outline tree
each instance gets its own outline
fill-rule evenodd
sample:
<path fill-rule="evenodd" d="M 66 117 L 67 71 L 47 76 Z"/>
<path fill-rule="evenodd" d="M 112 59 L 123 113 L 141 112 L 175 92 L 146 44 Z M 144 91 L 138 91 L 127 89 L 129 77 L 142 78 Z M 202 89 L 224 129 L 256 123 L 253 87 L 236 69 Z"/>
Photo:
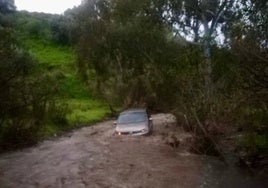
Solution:
<path fill-rule="evenodd" d="M 216 43 L 216 38 L 218 34 L 218 27 L 223 26 L 225 22 L 229 21 L 228 16 L 234 4 L 234 0 L 190 0 L 186 1 L 184 0 L 176 1 L 170 0 L 167 12 L 165 16 L 166 21 L 170 23 L 176 31 L 176 34 L 183 35 L 190 40 L 192 44 L 200 45 L 203 49 L 204 60 L 201 66 L 204 77 L 205 88 L 207 99 L 209 99 L 211 94 L 213 90 L 212 73 L 211 51 L 212 45 Z"/>
<path fill-rule="evenodd" d="M 54 18 L 51 24 L 51 28 L 52 38 L 53 40 L 60 44 L 66 45 L 71 43 L 70 34 L 69 34 L 71 29 L 70 27 L 72 23 L 68 22 L 67 18 L 66 20 L 66 15 L 65 13 L 65 17 L 61 16 L 57 17 Z"/>
<path fill-rule="evenodd" d="M 8 13 L 13 11 L 16 10 L 16 7 L 14 3 L 14 0 L 0 0 L 0 13 Z"/>
<path fill-rule="evenodd" d="M 241 9 L 236 13 L 238 21 L 233 24 L 230 31 L 231 33 L 231 44 L 232 50 L 238 58 L 240 62 L 246 84 L 246 88 L 257 93 L 265 93 L 268 87 L 268 73 L 267 71 L 268 59 L 268 6 L 267 1 L 263 0 L 258 1 L 250 0 L 240 2 Z"/>
<path fill-rule="evenodd" d="M 1 25 L 0 28 L 0 104 L 0 152 L 3 149 L 11 149 L 8 147 L 21 146 L 27 144 L 34 144 L 37 140 L 39 131 L 42 125 L 46 122 L 49 117 L 48 110 L 52 109 L 48 105 L 54 102 L 58 90 L 57 83 L 55 76 L 51 71 L 49 73 L 43 70 L 41 66 L 38 66 L 37 62 L 23 46 L 19 41 L 18 32 L 14 29 L 12 24 L 5 24 L 9 22 L 13 23 L 18 20 L 14 20 L 15 16 L 11 14 L 0 14 L 4 21 L 6 17 L 10 17 L 4 25 L 0 20 Z"/>
<path fill-rule="evenodd" d="M 179 49 L 179 45 L 169 38 L 170 31 L 162 21 L 162 17 L 164 10 L 162 1 L 146 0 L 133 1 L 115 0 L 111 1 L 99 0 L 94 1 L 85 1 L 77 16 L 77 20 L 80 39 L 77 47 L 79 56 L 79 65 L 81 72 L 87 80 L 92 80 L 93 76 L 96 80 L 96 88 L 103 93 L 109 102 L 114 101 L 116 97 L 122 102 L 128 105 L 147 102 L 153 98 L 167 96 L 166 102 L 171 100 L 172 96 L 176 94 L 173 89 L 177 87 L 169 87 L 164 83 L 168 80 L 175 82 L 171 75 L 176 73 L 171 67 L 175 67 L 179 60 L 177 56 Z"/>

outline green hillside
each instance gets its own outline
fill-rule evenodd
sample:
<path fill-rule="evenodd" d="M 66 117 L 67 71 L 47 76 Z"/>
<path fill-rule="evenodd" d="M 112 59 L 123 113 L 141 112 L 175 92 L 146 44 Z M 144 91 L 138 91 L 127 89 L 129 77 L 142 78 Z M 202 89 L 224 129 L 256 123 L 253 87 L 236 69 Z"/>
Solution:
<path fill-rule="evenodd" d="M 18 24 L 18 29 L 23 44 L 30 53 L 32 57 L 36 60 L 43 71 L 47 71 L 53 74 L 57 74 L 57 78 L 59 83 L 60 92 L 60 96 L 57 103 L 66 115 L 66 121 L 65 125 L 57 125 L 57 123 L 50 123 L 43 128 L 41 134 L 50 135 L 57 133 L 59 131 L 76 127 L 83 126 L 103 119 L 109 114 L 109 110 L 106 104 L 101 100 L 93 96 L 83 83 L 78 75 L 76 65 L 76 55 L 74 49 L 69 45 L 63 45 L 56 42 L 49 38 L 50 33 L 49 32 L 49 28 L 38 28 L 48 31 L 45 35 L 40 34 L 34 35 L 31 32 L 33 26 L 29 22 L 33 22 L 36 24 L 50 21 L 46 19 L 45 15 L 40 16 L 39 14 L 17 13 L 22 15 L 20 19 L 18 19 L 18 23 L 23 23 L 29 26 L 21 25 Z M 42 24 L 46 26 L 50 24 Z"/>

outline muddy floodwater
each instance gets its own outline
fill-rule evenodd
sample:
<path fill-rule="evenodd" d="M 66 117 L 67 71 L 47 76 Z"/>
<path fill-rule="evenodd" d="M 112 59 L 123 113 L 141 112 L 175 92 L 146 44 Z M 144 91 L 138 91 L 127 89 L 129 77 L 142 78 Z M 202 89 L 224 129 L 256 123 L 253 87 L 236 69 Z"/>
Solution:
<path fill-rule="evenodd" d="M 45 141 L 34 147 L 0 155 L 0 188 L 199 188 L 268 188 L 267 180 L 253 176 L 244 170 L 239 169 L 233 166 L 228 166 L 220 161 L 216 158 L 191 154 L 182 149 L 175 149 L 166 144 L 162 135 L 173 126 L 175 126 L 175 120 L 173 116 L 168 114 L 158 114 L 153 116 L 154 128 L 154 134 L 150 136 L 133 137 L 131 136 L 113 136 L 115 125 L 110 121 L 102 122 L 90 127 L 85 127 L 58 138 Z M 182 131 L 178 133 L 181 138 L 186 138 L 190 135 Z"/>

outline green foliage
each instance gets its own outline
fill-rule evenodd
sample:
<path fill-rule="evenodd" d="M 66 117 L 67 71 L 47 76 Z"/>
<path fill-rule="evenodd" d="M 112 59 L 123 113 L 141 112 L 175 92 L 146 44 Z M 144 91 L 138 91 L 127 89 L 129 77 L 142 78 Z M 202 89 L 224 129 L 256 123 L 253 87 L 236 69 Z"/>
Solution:
<path fill-rule="evenodd" d="M 67 130 L 103 119 L 107 114 L 107 108 L 104 103 L 99 100 L 94 101 L 89 93 L 88 89 L 84 86 L 76 72 L 75 64 L 76 55 L 70 46 L 63 45 L 53 37 L 56 31 L 51 31 L 50 23 L 58 16 L 35 13 L 20 12 L 8 17 L 15 20 L 16 31 L 9 27 L 5 28 L 0 27 L 0 48 L 0 84 L 1 90 L 0 99 L 0 150 L 16 148 L 35 143 L 41 139 Z"/>
<path fill-rule="evenodd" d="M 208 147 L 212 148 L 211 153 L 215 152 L 210 142 L 224 133 L 227 125 L 240 123 L 243 128 L 252 125 L 251 131 L 257 131 L 259 126 L 263 128 L 267 111 L 250 115 L 243 112 L 246 108 L 244 104 L 250 95 L 248 90 L 244 90 L 244 85 L 250 83 L 244 78 L 253 79 L 258 83 L 262 82 L 262 88 L 265 88 L 266 80 L 265 70 L 266 49 L 257 47 L 266 45 L 265 27 L 258 30 L 261 34 L 252 39 L 256 52 L 249 49 L 249 53 L 242 53 L 241 48 L 244 44 L 251 48 L 253 43 L 246 43 L 247 36 L 243 36 L 244 30 L 238 30 L 234 35 L 234 41 L 230 36 L 232 24 L 242 20 L 247 17 L 230 19 L 243 4 L 231 1 L 221 1 L 217 3 L 210 1 L 159 1 L 155 0 L 135 1 L 112 0 L 114 1 L 97 0 L 93 1 L 84 1 L 84 5 L 72 11 L 77 24 L 77 35 L 81 36 L 77 42 L 78 64 L 80 72 L 91 88 L 98 91 L 103 98 L 111 105 L 128 106 L 146 106 L 155 110 L 161 110 L 172 111 L 177 114 L 179 121 L 192 131 L 197 134 L 203 149 L 209 154 Z M 224 46 L 219 46 L 215 39 L 221 26 L 221 33 L 227 36 Z M 256 105 L 260 105 L 260 97 L 250 98 L 249 109 L 256 109 Z M 243 65 L 245 59 L 248 63 L 252 74 L 245 74 Z M 249 29 L 251 24 L 246 18 L 244 25 L 249 24 L 247 28 L 242 28 L 251 32 L 254 28 Z M 265 26 L 265 19 L 258 16 L 258 24 Z M 194 42 L 188 43 L 180 34 L 184 35 Z M 210 92 L 206 92 L 208 84 L 212 85 Z M 265 15 L 265 11 L 261 11 L 257 15 Z M 251 14 L 252 24 L 255 15 Z M 263 41 L 255 45 L 254 41 Z M 257 56 L 258 65 L 254 65 Z M 266 103 L 266 96 L 263 101 Z M 262 91 L 262 96 L 266 93 Z M 266 109 L 261 106 L 261 110 Z"/>
<path fill-rule="evenodd" d="M 248 154 L 247 155 L 248 158 L 255 157 L 261 154 L 266 155 L 268 154 L 268 134 L 263 134 L 249 133 L 245 135 L 244 135 L 239 139 L 238 140 L 239 150 L 244 152 Z"/>
<path fill-rule="evenodd" d="M 57 16 L 41 13 L 29 13 L 25 11 L 21 11 L 23 12 L 17 12 L 14 14 L 15 20 L 14 19 L 16 31 L 18 36 L 27 38 L 27 36 L 36 37 L 40 37 L 46 40 L 52 39 L 51 38 L 52 34 L 51 33 L 50 27 L 52 20 L 52 19 Z"/>
<path fill-rule="evenodd" d="M 42 71 L 37 65 L 36 61 L 23 49 L 21 47 L 15 38 L 13 30 L 9 28 L 1 28 L 0 47 L 1 45 L 0 58 L 0 84 L 1 90 L 0 99 L 0 132 L 1 148 L 10 147 L 17 143 L 16 147 L 33 143 L 38 140 L 38 133 L 42 124 L 46 123 L 47 106 L 48 102 L 54 99 L 58 92 L 57 81 L 53 75 L 47 72 Z M 48 83 L 50 84 L 43 84 Z"/>
<path fill-rule="evenodd" d="M 42 64 L 48 68 L 58 67 L 64 68 L 68 67 L 68 65 L 74 64 L 75 58 L 75 56 L 70 47 L 65 46 L 61 46 L 58 44 L 51 41 L 44 40 L 43 38 L 28 38 L 22 42 L 28 47 L 34 58 L 35 58 Z"/>
<path fill-rule="evenodd" d="M 50 101 L 47 107 L 47 119 L 53 124 L 60 126 L 66 127 L 68 126 L 68 122 L 66 117 L 67 117 L 68 112 L 70 111 L 67 103 L 63 103 L 62 101 Z"/>
<path fill-rule="evenodd" d="M 81 81 L 78 76 L 77 76 L 73 74 L 66 74 L 65 78 L 62 81 L 62 91 L 68 98 L 75 99 L 85 99 L 90 97 L 89 91 L 87 90 L 85 86 Z"/>
<path fill-rule="evenodd" d="M 27 38 L 26 36 L 30 37 L 34 37 L 41 38 L 44 40 L 48 41 L 52 41 L 58 44 L 58 46 L 63 45 L 68 45 L 72 43 L 72 39 L 70 37 L 71 30 L 72 22 L 65 17 L 58 15 L 49 14 L 41 13 L 31 13 L 24 11 L 19 11 L 21 12 L 16 12 L 15 16 L 16 18 L 16 30 L 18 31 L 18 35 L 20 35 Z"/>
<path fill-rule="evenodd" d="M 268 14 L 267 10 L 268 8 L 268 4 L 264 1 L 247 1 L 243 3 L 243 9 L 239 10 L 235 15 L 239 18 L 235 24 L 233 24 L 231 28 L 230 27 L 232 51 L 237 57 L 239 63 L 243 72 L 243 76 L 244 82 L 243 86 L 249 91 L 253 92 L 260 97 L 266 93 L 268 83 L 267 80 L 267 64 L 268 52 L 267 48 L 268 42 Z"/>
<path fill-rule="evenodd" d="M 15 5 L 14 0 L 0 0 L 0 14 L 2 13 L 4 14 L 12 12 L 16 9 Z"/>
<path fill-rule="evenodd" d="M 80 99 L 75 98 L 71 99 L 67 98 L 66 99 L 53 102 L 50 103 L 48 107 L 47 122 L 44 126 L 40 127 L 39 134 L 38 133 L 39 138 L 38 139 L 42 138 L 46 138 L 50 136 L 54 136 L 63 132 L 68 131 L 72 129 L 90 125 L 94 123 L 102 120 L 110 114 L 109 108 L 102 101 L 88 98 Z"/>
<path fill-rule="evenodd" d="M 90 124 L 101 120 L 107 116 L 110 112 L 107 106 L 102 102 L 101 102 L 98 100 L 90 99 L 92 100 L 87 99 L 81 100 L 75 99 L 73 99 L 68 101 L 69 106 L 72 111 L 72 112 L 68 114 L 67 118 L 69 123 L 76 126 L 86 125 L 84 124 Z"/>
<path fill-rule="evenodd" d="M 53 135 L 58 132 L 71 129 L 71 128 L 98 121 L 104 118 L 108 113 L 107 108 L 104 103 L 98 100 L 94 101 L 88 90 L 82 82 L 78 75 L 76 74 L 75 61 L 75 56 L 74 52 L 71 48 L 66 46 L 62 46 L 54 42 L 48 41 L 38 38 L 29 38 L 23 42 L 27 46 L 34 57 L 39 61 L 42 68 L 49 70 L 51 75 L 52 74 L 57 77 L 60 95 L 63 98 L 54 102 L 53 102 L 48 105 L 48 119 L 50 122 L 41 131 L 45 135 Z"/>
<path fill-rule="evenodd" d="M 242 81 L 239 88 L 244 94 L 244 98 L 243 102 L 240 102 L 239 107 L 235 112 L 236 116 L 234 119 L 235 124 L 237 125 L 242 132 L 243 137 L 238 143 L 240 150 L 245 151 L 249 157 L 256 156 L 263 154 L 267 154 L 268 149 L 267 138 L 267 126 L 268 118 L 267 104 L 268 100 L 267 93 L 267 56 L 268 58 L 267 44 L 268 28 L 267 30 L 268 16 L 267 12 L 268 4 L 264 1 L 253 1 L 249 0 L 247 1 L 243 1 L 240 5 L 242 8 L 238 10 L 235 14 L 237 18 L 236 22 L 231 26 L 229 30 L 231 42 L 231 51 L 236 57 L 237 62 L 240 67 L 240 77 Z M 248 161 L 254 161 L 254 158 Z"/>
<path fill-rule="evenodd" d="M 139 3 L 134 2 L 114 1 L 110 3 L 103 1 L 98 1 L 85 4 L 88 9 L 93 9 L 92 7 L 97 6 L 96 12 L 88 12 L 82 8 L 80 14 L 89 16 L 83 20 L 78 20 L 86 29 L 81 31 L 81 39 L 78 45 L 79 65 L 80 71 L 86 79 L 91 79 L 93 74 L 96 88 L 109 103 L 117 105 L 122 104 L 128 105 L 137 104 L 135 105 L 146 103 L 150 100 L 155 97 L 154 84 L 158 85 L 159 82 L 156 80 L 156 76 L 159 76 L 159 80 L 165 79 L 168 71 L 172 71 L 173 68 L 179 60 L 176 55 L 181 48 L 174 41 L 168 41 L 166 28 L 158 22 L 155 22 L 158 17 L 153 13 L 155 7 L 150 9 L 150 1 Z M 125 10 L 127 3 L 128 5 L 127 16 L 121 11 Z M 96 17 L 97 14 L 102 16 L 102 20 Z M 124 14 L 124 18 L 120 15 Z M 151 15 L 147 16 L 148 12 Z"/>
<path fill-rule="evenodd" d="M 267 127 L 267 123 L 268 119 L 267 115 L 268 113 L 267 109 L 260 105 L 260 106 L 246 105 L 240 111 L 240 112 L 237 117 L 237 125 L 240 129 L 243 129 L 248 132 L 258 132 L 263 133 L 266 131 Z M 239 118 L 240 120 L 239 122 L 238 120 Z"/>
<path fill-rule="evenodd" d="M 38 141 L 39 138 L 37 132 L 38 134 L 39 129 L 38 127 L 34 125 L 30 125 L 30 122 L 21 120 L 14 120 L 9 124 L 4 125 L 6 126 L 1 127 L 0 136 L 0 151 L 15 149 L 23 147 L 34 144 Z"/>
<path fill-rule="evenodd" d="M 0 55 L 1 59 L 0 76 L 1 97 L 0 107 L 2 131 L 0 137 L 12 140 L 12 129 L 15 134 L 21 135 L 20 140 L 33 136 L 33 142 L 36 136 L 52 135 L 57 132 L 100 120 L 108 114 L 108 105 L 112 111 L 113 106 L 145 106 L 157 111 L 172 111 L 177 115 L 179 122 L 196 134 L 203 149 L 208 153 L 210 146 L 215 154 L 216 147 L 211 145 L 211 138 L 216 140 L 224 131 L 226 125 L 234 125 L 246 135 L 239 143 L 242 148 L 262 152 L 267 148 L 267 27 L 267 1 L 206 1 L 118 0 L 85 0 L 81 6 L 65 12 L 64 16 L 36 13 L 18 12 L 13 16 L 0 14 Z M 16 34 L 29 53 L 21 48 L 10 28 L 13 24 L 16 29 Z M 224 34 L 225 43 L 221 46 L 216 40 L 218 33 Z M 96 94 L 103 100 L 93 100 Z M 209 87 L 210 92 L 206 92 L 209 83 L 214 87 Z M 74 44 L 76 48 L 74 52 L 70 44 Z M 17 124 L 21 127 L 15 130 Z M 77 75 L 78 71 L 83 79 Z M 9 21 L 15 18 L 15 22 Z"/>
<path fill-rule="evenodd" d="M 51 29 L 52 37 L 53 41 L 57 42 L 59 44 L 66 45 L 71 43 L 70 33 L 71 31 L 71 25 L 65 17 L 61 16 L 60 17 L 54 18 L 51 24 Z"/>

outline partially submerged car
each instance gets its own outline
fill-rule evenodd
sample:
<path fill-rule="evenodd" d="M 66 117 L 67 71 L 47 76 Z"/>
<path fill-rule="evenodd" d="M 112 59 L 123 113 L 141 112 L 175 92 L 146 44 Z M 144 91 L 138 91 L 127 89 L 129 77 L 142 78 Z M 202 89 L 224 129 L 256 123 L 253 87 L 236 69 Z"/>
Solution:
<path fill-rule="evenodd" d="M 120 113 L 120 114 L 116 122 L 114 123 L 116 126 L 115 134 L 118 135 L 148 135 L 152 133 L 153 129 L 153 124 L 152 119 L 145 109 L 129 109 Z"/>

